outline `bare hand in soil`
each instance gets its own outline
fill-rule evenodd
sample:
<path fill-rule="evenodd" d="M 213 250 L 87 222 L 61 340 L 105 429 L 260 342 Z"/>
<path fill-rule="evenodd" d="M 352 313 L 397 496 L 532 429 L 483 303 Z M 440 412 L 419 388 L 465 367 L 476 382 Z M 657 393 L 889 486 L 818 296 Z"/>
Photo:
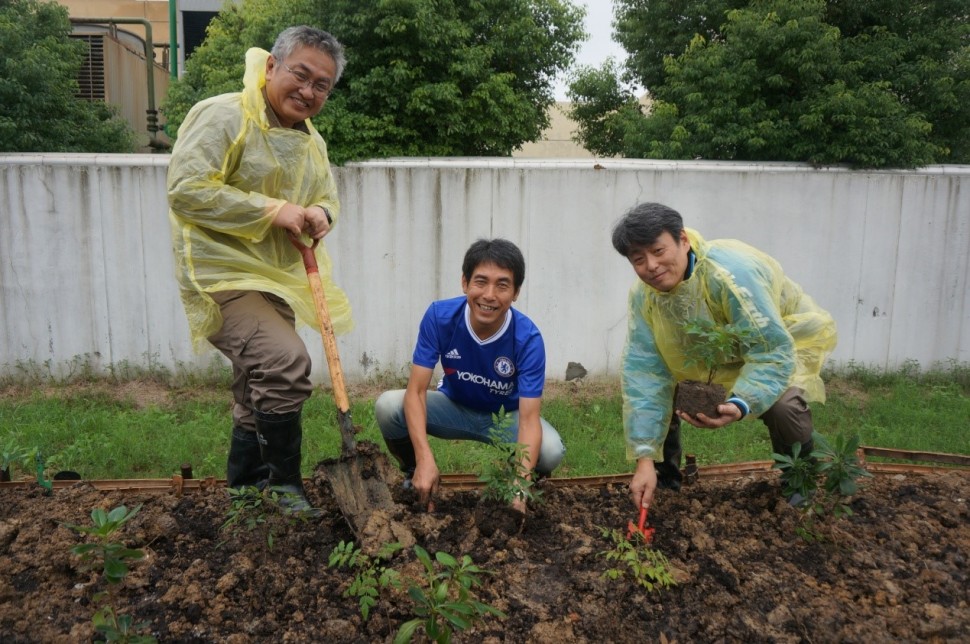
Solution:
<path fill-rule="evenodd" d="M 433 497 L 438 491 L 440 480 L 440 474 L 436 465 L 433 461 L 429 462 L 418 462 L 412 478 L 412 484 L 420 503 L 423 507 L 427 507 L 427 512 L 434 512 L 434 507 Z"/>
<path fill-rule="evenodd" d="M 698 413 L 695 417 L 689 415 L 678 410 L 676 412 L 678 417 L 696 427 L 700 428 L 717 429 L 741 419 L 741 411 L 736 405 L 729 403 L 718 405 L 717 410 L 720 414 L 717 418 L 712 418 L 702 413 Z"/>

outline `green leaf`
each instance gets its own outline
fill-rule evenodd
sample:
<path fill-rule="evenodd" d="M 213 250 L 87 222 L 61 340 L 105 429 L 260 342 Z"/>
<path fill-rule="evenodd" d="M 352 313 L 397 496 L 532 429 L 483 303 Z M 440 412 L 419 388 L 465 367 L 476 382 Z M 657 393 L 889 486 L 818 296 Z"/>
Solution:
<path fill-rule="evenodd" d="M 418 619 L 412 619 L 401 626 L 394 639 L 394 644 L 406 644 L 412 641 L 416 629 L 422 624 L 422 620 Z"/>

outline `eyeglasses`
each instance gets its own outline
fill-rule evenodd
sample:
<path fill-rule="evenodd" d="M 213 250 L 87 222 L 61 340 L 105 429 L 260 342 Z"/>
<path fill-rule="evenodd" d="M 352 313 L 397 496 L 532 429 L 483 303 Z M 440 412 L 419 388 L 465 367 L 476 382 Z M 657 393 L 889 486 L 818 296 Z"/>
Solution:
<path fill-rule="evenodd" d="M 313 82 L 310 76 L 301 70 L 295 70 L 291 68 L 284 63 L 281 63 L 282 67 L 288 71 L 296 80 L 301 86 L 305 88 L 309 87 L 313 93 L 319 96 L 326 96 L 331 92 L 332 87 L 329 81 L 322 81 Z"/>

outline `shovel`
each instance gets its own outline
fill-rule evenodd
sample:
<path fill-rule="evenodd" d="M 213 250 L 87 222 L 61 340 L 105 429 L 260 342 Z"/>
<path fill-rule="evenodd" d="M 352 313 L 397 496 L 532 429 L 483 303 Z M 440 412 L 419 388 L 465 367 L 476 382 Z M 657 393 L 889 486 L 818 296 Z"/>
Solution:
<path fill-rule="evenodd" d="M 396 507 L 386 483 L 379 459 L 387 460 L 379 450 L 374 450 L 371 459 L 367 459 L 358 452 L 347 392 L 331 319 L 314 252 L 319 243 L 319 238 L 309 246 L 291 234 L 288 238 L 302 256 L 314 302 L 331 379 L 341 438 L 341 453 L 339 459 L 331 459 L 321 464 L 323 474 L 332 489 L 341 512 L 358 538 L 358 543 L 362 550 L 374 552 L 383 544 L 398 540 L 405 548 L 415 544 L 414 537 L 406 527 L 391 519 L 391 513 Z"/>

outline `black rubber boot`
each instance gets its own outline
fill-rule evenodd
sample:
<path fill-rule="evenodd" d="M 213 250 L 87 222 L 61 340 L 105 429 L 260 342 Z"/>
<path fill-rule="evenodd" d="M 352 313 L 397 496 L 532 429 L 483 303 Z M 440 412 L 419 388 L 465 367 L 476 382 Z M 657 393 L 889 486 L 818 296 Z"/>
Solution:
<path fill-rule="evenodd" d="M 405 478 L 404 485 L 406 489 L 410 488 L 411 482 L 416 466 L 416 458 L 413 445 L 410 438 L 394 439 L 389 439 L 385 438 L 384 440 L 390 454 L 396 459 Z"/>
<path fill-rule="evenodd" d="M 323 513 L 311 506 L 306 498 L 301 475 L 301 456 L 302 438 L 301 411 L 292 412 L 287 414 L 273 414 L 256 411 L 256 425 L 261 457 L 269 470 L 268 489 L 278 494 L 280 507 L 286 512 L 312 518 L 320 517 Z"/>
<path fill-rule="evenodd" d="M 261 490 L 266 487 L 269 477 L 269 468 L 263 461 L 261 454 L 260 445 L 255 432 L 245 430 L 239 427 L 233 427 L 227 465 L 227 487 L 232 488 L 238 488 L 254 486 Z"/>
<path fill-rule="evenodd" d="M 675 491 L 680 491 L 682 485 L 683 475 L 680 467 L 682 450 L 680 436 L 681 432 L 680 419 L 674 414 L 668 428 L 668 432 L 663 445 L 663 461 L 655 461 L 655 468 L 657 475 L 657 488 L 668 489 Z"/>

